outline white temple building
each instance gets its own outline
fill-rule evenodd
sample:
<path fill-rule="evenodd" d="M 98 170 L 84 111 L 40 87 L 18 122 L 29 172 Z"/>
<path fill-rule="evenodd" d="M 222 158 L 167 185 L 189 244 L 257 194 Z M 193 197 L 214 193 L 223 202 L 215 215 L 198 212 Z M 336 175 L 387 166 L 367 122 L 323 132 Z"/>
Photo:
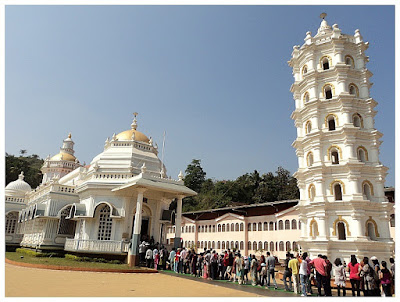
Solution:
<path fill-rule="evenodd" d="M 365 52 L 369 46 L 368 42 L 364 42 L 359 30 L 353 35 L 343 34 L 336 23 L 330 27 L 325 19 L 326 14 L 321 14 L 323 19 L 316 35 L 307 32 L 302 46 L 294 46 L 289 65 L 293 68 L 294 82 L 291 88 L 295 102 L 295 109 L 292 115 L 297 131 L 297 138 L 293 144 L 297 154 L 299 167 L 294 176 L 297 178 L 300 192 L 300 199 L 298 207 L 300 220 L 303 226 L 299 244 L 314 257 L 318 254 L 324 254 L 333 259 L 340 256 L 348 261 L 352 253 L 359 258 L 368 255 L 387 260 L 394 254 L 394 243 L 390 235 L 389 222 L 393 205 L 385 199 L 384 185 L 388 168 L 382 165 L 379 159 L 379 150 L 382 134 L 374 128 L 375 107 L 377 103 L 370 95 L 372 73 L 365 67 L 369 59 Z"/>
<path fill-rule="evenodd" d="M 43 167 L 43 182 L 39 187 L 25 195 L 25 208 L 21 210 L 19 221 L 21 225 L 20 231 L 23 236 L 20 246 L 38 249 L 64 249 L 68 251 L 82 253 L 115 254 L 120 255 L 129 254 L 130 263 L 136 262 L 137 249 L 140 239 L 153 237 L 155 242 L 165 242 L 165 223 L 171 219 L 168 209 L 172 200 L 177 199 L 176 221 L 180 220 L 183 197 L 197 195 L 194 191 L 184 186 L 182 172 L 177 181 L 167 177 L 165 167 L 158 157 L 158 149 L 153 140 L 137 130 L 136 114 L 131 128 L 107 139 L 104 146 L 104 150 L 91 161 L 90 165 L 81 166 L 74 155 L 73 142 L 70 134 L 64 141 L 59 154 L 45 160 Z M 175 237 L 180 238 L 179 229 Z M 177 245 L 181 240 L 176 240 Z"/>

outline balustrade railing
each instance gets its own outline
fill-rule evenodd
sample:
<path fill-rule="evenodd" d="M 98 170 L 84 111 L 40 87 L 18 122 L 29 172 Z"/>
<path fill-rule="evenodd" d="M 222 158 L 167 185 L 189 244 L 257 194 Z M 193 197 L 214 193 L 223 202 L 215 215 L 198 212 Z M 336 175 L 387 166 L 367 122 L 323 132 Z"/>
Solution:
<path fill-rule="evenodd" d="M 97 253 L 123 254 L 128 252 L 129 243 L 122 241 L 97 240 L 89 240 L 71 239 L 67 238 L 65 244 L 65 250 L 68 251 L 84 252 Z"/>

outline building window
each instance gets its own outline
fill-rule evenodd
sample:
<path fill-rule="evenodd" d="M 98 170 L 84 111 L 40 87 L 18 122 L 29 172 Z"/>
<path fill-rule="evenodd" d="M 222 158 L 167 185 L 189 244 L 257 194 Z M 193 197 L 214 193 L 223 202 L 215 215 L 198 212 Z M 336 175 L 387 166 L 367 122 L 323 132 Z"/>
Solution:
<path fill-rule="evenodd" d="M 356 113 L 353 116 L 353 123 L 354 127 L 358 127 L 363 128 L 363 120 L 360 114 Z"/>
<path fill-rule="evenodd" d="M 358 87 L 354 84 L 353 83 L 349 85 L 349 94 L 354 95 L 357 97 L 359 97 L 359 92 Z"/>
<path fill-rule="evenodd" d="M 226 242 L 222 241 L 222 249 L 225 249 L 225 243 Z"/>
<path fill-rule="evenodd" d="M 310 99 L 309 93 L 307 92 L 305 92 L 303 96 L 303 103 L 308 103 Z"/>
<path fill-rule="evenodd" d="M 310 153 L 309 151 L 306 158 L 307 162 L 307 166 L 309 167 L 313 165 L 313 154 L 311 150 Z"/>
<path fill-rule="evenodd" d="M 327 56 L 325 56 L 321 58 L 321 66 L 323 70 L 328 70 L 330 67 L 330 58 Z"/>
<path fill-rule="evenodd" d="M 331 152 L 331 158 L 332 164 L 339 164 L 339 154 L 337 150 L 336 149 L 332 149 Z"/>
<path fill-rule="evenodd" d="M 368 153 L 365 147 L 361 146 L 357 148 L 357 156 L 358 160 L 362 162 L 366 162 L 368 159 Z"/>
<path fill-rule="evenodd" d="M 226 225 L 226 231 L 229 232 L 230 232 L 230 225 L 228 222 Z"/>
<path fill-rule="evenodd" d="M 221 232 L 221 224 L 218 224 L 218 232 Z"/>
<path fill-rule="evenodd" d="M 201 230 L 201 226 L 198 226 L 198 231 L 200 234 Z"/>
<path fill-rule="evenodd" d="M 264 251 L 266 251 L 268 250 L 268 243 L 266 240 L 264 243 L 264 249 L 263 247 Z"/>
<path fill-rule="evenodd" d="M 225 224 L 222 224 L 222 232 L 225 232 Z"/>
<path fill-rule="evenodd" d="M 308 69 L 307 66 L 308 65 L 304 65 L 302 69 L 302 73 L 303 75 L 307 74 Z"/>
<path fill-rule="evenodd" d="M 251 243 L 252 242 L 248 241 L 248 250 L 251 250 Z"/>
<path fill-rule="evenodd" d="M 309 189 L 309 197 L 310 201 L 314 201 L 315 195 L 316 195 L 315 188 L 314 184 L 310 184 Z"/>
<path fill-rule="evenodd" d="M 214 224 L 212 227 L 212 232 L 216 232 L 215 231 L 216 228 Z"/>
<path fill-rule="evenodd" d="M 221 243 L 219 240 L 217 243 L 217 249 L 220 249 L 221 247 Z"/>
<path fill-rule="evenodd" d="M 336 183 L 334 186 L 334 196 L 336 201 L 341 201 L 342 199 L 342 187 L 340 183 Z"/>
<path fill-rule="evenodd" d="M 67 235 L 74 236 L 75 234 L 75 228 L 76 222 L 65 218 L 68 217 L 71 209 L 71 206 L 68 207 L 61 211 L 60 219 L 58 229 L 58 234 L 63 235 Z"/>
<path fill-rule="evenodd" d="M 372 200 L 373 190 L 372 184 L 368 181 L 364 181 L 363 184 L 363 194 L 365 199 L 368 200 Z"/>
<path fill-rule="evenodd" d="M 253 231 L 257 231 L 257 224 L 255 223 L 254 222 L 252 227 L 254 227 L 252 229 Z"/>
<path fill-rule="evenodd" d="M 285 230 L 290 230 L 290 221 L 289 220 L 285 220 Z"/>
<path fill-rule="evenodd" d="M 271 222 L 269 224 L 269 230 L 272 231 L 274 230 L 274 224 L 275 223 Z"/>
<path fill-rule="evenodd" d="M 111 210 L 109 206 L 105 204 L 103 205 L 102 205 L 99 211 L 99 219 L 98 234 L 97 239 L 100 240 L 111 240 L 112 220 L 110 216 L 111 212 Z"/>
<path fill-rule="evenodd" d="M 307 121 L 305 125 L 305 129 L 307 135 L 308 134 L 312 131 L 312 125 L 311 121 Z"/>
<path fill-rule="evenodd" d="M 279 223 L 279 230 L 283 230 L 284 228 L 283 224 L 283 220 L 279 220 L 278 225 Z"/>
<path fill-rule="evenodd" d="M 349 67 L 353 68 L 355 67 L 354 63 L 354 59 L 349 55 L 346 55 L 345 58 L 345 64 L 351 66 Z"/>
<path fill-rule="evenodd" d="M 244 250 L 244 243 L 242 240 L 240 243 L 240 250 Z"/>
<path fill-rule="evenodd" d="M 253 243 L 253 251 L 256 251 L 257 249 L 257 243 L 255 240 Z"/>
<path fill-rule="evenodd" d="M 291 251 L 291 245 L 290 241 L 287 241 L 286 244 L 286 250 L 287 252 Z"/>
<path fill-rule="evenodd" d="M 281 241 L 279 243 L 279 251 L 284 251 L 284 243 L 285 242 Z"/>
<path fill-rule="evenodd" d="M 346 233 L 345 226 L 344 222 L 338 222 L 337 226 L 338 232 L 338 239 L 341 240 L 346 240 Z"/>
<path fill-rule="evenodd" d="M 251 231 L 251 223 L 248 223 L 248 231 Z"/>
<path fill-rule="evenodd" d="M 205 231 L 205 226 L 204 225 L 201 227 L 202 229 L 203 234 Z"/>
<path fill-rule="evenodd" d="M 265 222 L 263 224 L 263 231 L 268 231 L 268 224 L 269 223 Z"/>
<path fill-rule="evenodd" d="M 297 229 L 297 222 L 294 218 L 291 223 L 291 227 L 293 230 Z"/>
<path fill-rule="evenodd" d="M 5 229 L 5 233 L 8 234 L 13 234 L 15 233 L 18 217 L 18 212 L 11 212 L 6 215 Z"/>
<path fill-rule="evenodd" d="M 270 243 L 270 250 L 269 248 L 270 252 L 274 252 L 274 243 L 272 240 Z"/>
<path fill-rule="evenodd" d="M 331 116 L 328 117 L 328 130 L 331 131 L 335 130 L 336 128 L 335 117 L 331 115 Z"/>
<path fill-rule="evenodd" d="M 292 245 L 293 251 L 297 252 L 298 250 L 298 246 L 296 241 L 293 241 Z"/>
<path fill-rule="evenodd" d="M 332 99 L 333 95 L 332 88 L 330 85 L 325 85 L 324 88 L 324 93 L 325 99 Z"/>
<path fill-rule="evenodd" d="M 212 241 L 212 246 L 211 244 L 212 249 L 215 249 L 215 241 Z"/>
<path fill-rule="evenodd" d="M 257 228 L 258 231 L 262 231 L 262 224 L 260 221 L 258 224 L 258 230 Z"/>
<path fill-rule="evenodd" d="M 233 223 L 231 223 L 231 231 L 234 232 L 235 230 L 235 224 Z"/>
<path fill-rule="evenodd" d="M 240 231 L 244 231 L 244 225 L 242 222 L 240 225 Z"/>

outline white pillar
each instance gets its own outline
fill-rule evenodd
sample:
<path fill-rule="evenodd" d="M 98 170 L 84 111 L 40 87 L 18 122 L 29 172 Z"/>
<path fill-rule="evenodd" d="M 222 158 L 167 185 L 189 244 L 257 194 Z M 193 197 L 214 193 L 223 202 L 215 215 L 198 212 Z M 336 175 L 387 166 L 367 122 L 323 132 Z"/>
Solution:
<path fill-rule="evenodd" d="M 175 221 L 176 230 L 175 232 L 174 247 L 176 248 L 180 247 L 181 237 L 181 230 L 182 212 L 182 200 L 184 196 L 178 196 L 177 199 L 177 209 Z"/>
<path fill-rule="evenodd" d="M 128 258 L 128 262 L 129 266 L 133 266 L 138 264 L 139 262 L 139 256 L 138 249 L 140 238 L 141 227 L 142 221 L 142 211 L 143 195 L 146 190 L 145 188 L 140 188 L 136 191 L 138 191 L 135 218 L 134 225 L 131 242 L 131 246 L 129 250 Z"/>

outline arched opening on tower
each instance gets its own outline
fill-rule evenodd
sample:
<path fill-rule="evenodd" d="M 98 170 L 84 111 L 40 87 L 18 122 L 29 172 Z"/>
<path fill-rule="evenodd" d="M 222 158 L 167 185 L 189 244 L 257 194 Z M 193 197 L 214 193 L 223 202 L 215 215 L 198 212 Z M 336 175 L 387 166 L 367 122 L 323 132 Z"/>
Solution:
<path fill-rule="evenodd" d="M 370 200 L 371 200 L 371 189 L 369 184 L 367 183 L 366 182 L 363 186 L 363 194 L 365 198 L 365 199 Z"/>
<path fill-rule="evenodd" d="M 310 185 L 309 190 L 309 197 L 310 201 L 314 201 L 315 195 L 316 195 L 315 191 L 315 187 L 314 185 Z"/>
<path fill-rule="evenodd" d="M 336 201 L 338 201 L 342 200 L 342 188 L 340 184 L 338 183 L 337 182 L 334 186 L 334 196 Z"/>
<path fill-rule="evenodd" d="M 367 227 L 367 233 L 368 237 L 372 240 L 376 240 L 377 239 L 376 236 L 375 227 L 373 223 L 372 222 L 368 222 Z"/>
<path fill-rule="evenodd" d="M 335 119 L 332 115 L 328 120 L 328 127 L 329 131 L 332 131 L 336 129 Z"/>
<path fill-rule="evenodd" d="M 345 224 L 342 222 L 338 222 L 337 227 L 338 235 L 338 239 L 341 240 L 346 240 L 346 233 Z"/>
<path fill-rule="evenodd" d="M 309 101 L 309 97 L 310 99 L 309 94 L 310 93 L 306 92 L 303 97 L 303 99 L 304 103 L 308 103 Z"/>
<path fill-rule="evenodd" d="M 307 166 L 309 167 L 313 165 L 313 156 L 312 152 L 309 152 L 307 156 Z"/>
<path fill-rule="evenodd" d="M 332 150 L 331 152 L 331 156 L 332 164 L 339 164 L 339 155 L 337 150 Z"/>
<path fill-rule="evenodd" d="M 356 95 L 356 89 L 354 85 L 350 85 L 349 89 L 349 93 L 352 95 Z"/>
<path fill-rule="evenodd" d="M 332 99 L 332 87 L 329 85 L 328 85 L 324 88 L 325 98 L 326 99 Z"/>
<path fill-rule="evenodd" d="M 330 68 L 329 63 L 329 62 L 328 58 L 324 58 L 322 61 L 322 64 L 323 70 L 328 70 Z"/>
<path fill-rule="evenodd" d="M 358 160 L 360 160 L 362 162 L 366 162 L 366 153 L 364 149 L 362 148 L 358 148 L 357 157 L 358 155 Z"/>
<path fill-rule="evenodd" d="M 312 128 L 312 126 L 311 121 L 307 121 L 306 126 L 306 132 L 307 134 L 311 132 Z"/>
<path fill-rule="evenodd" d="M 353 117 L 353 125 L 356 127 L 361 127 L 361 118 L 359 114 L 355 114 Z"/>

